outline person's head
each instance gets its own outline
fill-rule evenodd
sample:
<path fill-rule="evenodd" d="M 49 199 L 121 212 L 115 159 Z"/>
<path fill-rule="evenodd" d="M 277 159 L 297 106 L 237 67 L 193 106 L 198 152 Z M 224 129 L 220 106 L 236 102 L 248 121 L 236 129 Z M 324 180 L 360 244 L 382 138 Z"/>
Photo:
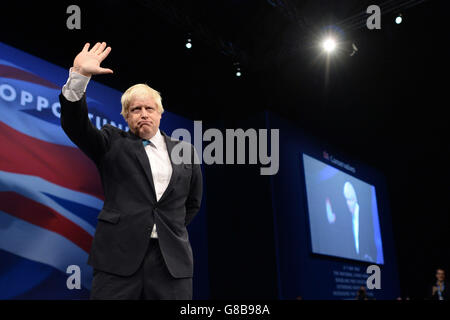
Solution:
<path fill-rule="evenodd" d="M 352 214 L 354 213 L 357 202 L 357 198 L 355 190 L 353 186 L 349 181 L 345 182 L 343 190 L 344 196 L 346 198 L 347 204 L 349 210 Z"/>
<path fill-rule="evenodd" d="M 441 282 L 444 281 L 445 281 L 445 272 L 442 268 L 438 268 L 436 271 L 436 279 Z"/>
<path fill-rule="evenodd" d="M 143 139 L 150 139 L 155 135 L 159 127 L 162 114 L 164 111 L 162 104 L 162 99 L 159 92 L 145 84 L 136 84 L 125 91 L 121 98 L 122 108 L 121 114 L 127 122 L 130 130 L 132 132 Z"/>
<path fill-rule="evenodd" d="M 364 286 L 362 286 L 358 289 L 357 294 L 357 298 L 360 299 L 365 299 L 367 298 L 366 289 Z"/>

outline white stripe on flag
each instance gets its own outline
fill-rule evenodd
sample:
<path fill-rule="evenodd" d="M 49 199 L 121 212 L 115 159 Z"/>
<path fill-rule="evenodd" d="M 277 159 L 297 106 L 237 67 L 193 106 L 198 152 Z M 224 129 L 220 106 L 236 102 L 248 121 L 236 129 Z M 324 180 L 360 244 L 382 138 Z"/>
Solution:
<path fill-rule="evenodd" d="M 92 279 L 92 267 L 87 264 L 88 254 L 71 241 L 56 233 L 29 223 L 25 221 L 12 216 L 0 210 L 0 249 L 7 251 L 24 258 L 51 266 L 66 274 L 67 267 L 71 265 L 76 265 L 80 267 L 81 273 L 81 285 L 90 291 Z M 71 276 L 67 273 L 67 277 Z M 65 282 L 62 286 L 66 286 Z"/>
<path fill-rule="evenodd" d="M 47 181 L 39 177 L 2 171 L 0 171 L 0 192 L 5 191 L 11 191 L 19 194 L 51 208 L 63 216 L 79 226 L 93 237 L 96 228 L 80 217 L 61 206 L 55 201 L 43 193 L 50 194 L 62 199 L 94 208 L 100 211 L 103 205 L 103 201 L 95 197 L 60 186 Z"/>

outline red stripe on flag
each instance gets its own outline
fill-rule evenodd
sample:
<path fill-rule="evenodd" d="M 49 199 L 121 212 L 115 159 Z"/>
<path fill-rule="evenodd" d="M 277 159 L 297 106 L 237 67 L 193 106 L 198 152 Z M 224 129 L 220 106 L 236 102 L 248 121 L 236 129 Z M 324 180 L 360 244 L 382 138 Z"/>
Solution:
<path fill-rule="evenodd" d="M 93 238 L 89 233 L 71 221 L 54 210 L 42 204 L 13 192 L 0 192 L 0 210 L 33 224 L 59 234 L 71 241 L 85 251 L 89 253 Z"/>
<path fill-rule="evenodd" d="M 59 89 L 61 87 L 47 80 L 29 72 L 10 66 L 4 65 L 0 65 L 0 77 L 15 79 L 33 83 L 37 84 L 53 89 Z"/>
<path fill-rule="evenodd" d="M 16 173 L 37 176 L 51 182 L 70 189 L 90 194 L 102 200 L 104 199 L 103 191 L 97 169 L 93 162 L 77 148 L 49 143 L 26 135 L 0 122 L 0 144 L 2 151 L 0 158 L 0 170 Z"/>

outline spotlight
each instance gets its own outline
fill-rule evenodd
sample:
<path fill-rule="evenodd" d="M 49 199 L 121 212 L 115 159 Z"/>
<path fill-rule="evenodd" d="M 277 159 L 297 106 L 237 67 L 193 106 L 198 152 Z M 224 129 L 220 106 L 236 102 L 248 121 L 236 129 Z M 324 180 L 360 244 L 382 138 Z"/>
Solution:
<path fill-rule="evenodd" d="M 191 39 L 189 38 L 188 38 L 186 43 L 186 47 L 187 49 L 191 49 L 192 47 Z"/>
<path fill-rule="evenodd" d="M 336 47 L 336 43 L 334 39 L 330 38 L 328 38 L 324 40 L 322 46 L 324 50 L 328 53 L 330 53 L 334 51 Z"/>
<path fill-rule="evenodd" d="M 401 24 L 402 22 L 402 16 L 400 13 L 395 19 L 395 23 L 397 24 Z"/>
<path fill-rule="evenodd" d="M 236 77 L 241 77 L 242 75 L 242 74 L 239 62 L 235 62 L 234 64 L 236 72 L 236 74 L 235 72 Z"/>

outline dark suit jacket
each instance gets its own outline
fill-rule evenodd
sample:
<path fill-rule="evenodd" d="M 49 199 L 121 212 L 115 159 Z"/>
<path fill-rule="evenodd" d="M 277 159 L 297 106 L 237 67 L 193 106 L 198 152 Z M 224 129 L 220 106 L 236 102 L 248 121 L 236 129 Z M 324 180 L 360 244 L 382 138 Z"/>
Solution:
<path fill-rule="evenodd" d="M 442 292 L 442 296 L 444 300 L 449 300 L 449 287 L 450 283 L 445 281 L 444 282 L 444 289 Z M 429 293 L 428 298 L 431 300 L 439 300 L 439 296 L 437 292 L 434 295 L 432 294 L 433 290 L 432 291 L 433 286 L 436 286 L 436 282 L 429 287 Z"/>
<path fill-rule="evenodd" d="M 61 126 L 70 139 L 95 163 L 100 174 L 105 197 L 104 206 L 98 216 L 98 222 L 89 257 L 88 263 L 96 269 L 126 277 L 137 271 L 145 255 L 153 225 L 156 224 L 160 247 L 167 267 L 174 278 L 193 277 L 193 256 L 186 227 L 192 220 L 200 208 L 202 196 L 202 175 L 200 165 L 194 164 L 195 150 L 192 145 L 188 144 L 192 160 L 190 164 L 174 164 L 171 157 L 173 171 L 169 185 L 158 202 L 156 198 L 150 164 L 141 139 L 130 131 L 126 132 L 107 124 L 99 131 L 89 120 L 85 94 L 80 101 L 70 102 L 60 93 L 61 113 Z M 176 144 L 185 142 L 170 139 L 162 130 L 170 157 L 172 150 Z"/>

